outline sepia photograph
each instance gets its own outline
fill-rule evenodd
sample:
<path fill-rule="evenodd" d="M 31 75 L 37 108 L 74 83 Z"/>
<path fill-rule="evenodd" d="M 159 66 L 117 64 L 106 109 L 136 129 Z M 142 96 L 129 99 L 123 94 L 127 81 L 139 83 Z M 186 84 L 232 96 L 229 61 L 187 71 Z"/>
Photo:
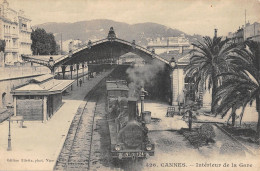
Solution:
<path fill-rule="evenodd" d="M 0 0 L 0 171 L 194 171 L 223 171 L 260 171 L 260 0 Z"/>

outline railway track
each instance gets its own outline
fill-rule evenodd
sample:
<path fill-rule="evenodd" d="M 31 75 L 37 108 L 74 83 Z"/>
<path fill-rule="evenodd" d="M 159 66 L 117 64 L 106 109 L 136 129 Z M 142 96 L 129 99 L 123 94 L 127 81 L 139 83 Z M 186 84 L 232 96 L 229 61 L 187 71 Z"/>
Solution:
<path fill-rule="evenodd" d="M 54 167 L 54 170 L 89 170 L 90 168 L 92 139 L 94 119 L 97 105 L 101 95 L 100 89 L 104 82 L 102 82 L 87 94 L 83 104 L 81 104 L 72 122 L 70 127 L 65 141 L 63 147 Z"/>

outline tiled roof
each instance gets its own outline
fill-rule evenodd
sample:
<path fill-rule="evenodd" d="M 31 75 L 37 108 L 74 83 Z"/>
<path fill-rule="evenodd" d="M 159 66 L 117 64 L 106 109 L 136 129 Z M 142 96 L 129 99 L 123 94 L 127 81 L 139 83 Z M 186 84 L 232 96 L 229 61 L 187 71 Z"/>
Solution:
<path fill-rule="evenodd" d="M 67 89 L 74 81 L 75 80 L 63 80 L 51 79 L 41 83 L 29 83 L 29 84 L 16 89 L 12 91 L 12 93 L 17 94 L 24 94 L 22 93 L 31 94 L 35 94 L 33 93 L 42 94 L 51 94 L 60 93 Z"/>
<path fill-rule="evenodd" d="M 187 65 L 190 61 L 191 54 L 190 56 L 190 54 L 186 54 L 186 55 L 178 59 L 178 63 L 184 63 L 182 64 L 187 63 Z"/>
<path fill-rule="evenodd" d="M 30 82 L 33 82 L 40 83 L 47 80 L 51 78 L 54 78 L 54 75 L 50 74 L 47 74 L 33 78 Z"/>
<path fill-rule="evenodd" d="M 128 86 L 124 84 L 118 83 L 106 83 L 107 90 L 129 90 Z"/>
<path fill-rule="evenodd" d="M 75 81 L 73 80 L 57 80 L 57 84 L 53 87 L 50 89 L 48 90 L 51 91 L 63 91 Z"/>
<path fill-rule="evenodd" d="M 176 61 L 177 61 L 184 56 L 188 54 L 189 54 L 190 49 L 186 49 L 182 51 L 184 52 L 183 53 L 179 53 L 179 52 L 178 50 L 174 51 L 172 51 L 169 53 L 168 54 L 166 53 L 159 54 L 159 56 L 163 58 L 168 61 L 170 61 L 172 58 L 173 56 Z"/>
<path fill-rule="evenodd" d="M 29 91 L 27 90 L 32 91 L 44 91 L 44 89 L 40 86 L 38 84 L 32 83 L 27 85 L 26 85 L 16 89 L 15 91 Z"/>
<path fill-rule="evenodd" d="M 39 85 L 43 88 L 48 90 L 57 85 L 59 82 L 58 83 L 59 80 L 58 80 L 53 79 L 49 80 L 40 84 Z"/>

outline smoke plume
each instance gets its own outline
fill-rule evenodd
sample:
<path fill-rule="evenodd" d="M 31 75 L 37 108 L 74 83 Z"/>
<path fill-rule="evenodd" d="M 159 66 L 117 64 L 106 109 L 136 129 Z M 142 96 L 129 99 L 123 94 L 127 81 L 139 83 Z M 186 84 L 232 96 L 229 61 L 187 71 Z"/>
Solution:
<path fill-rule="evenodd" d="M 139 97 L 141 87 L 144 87 L 145 90 L 145 86 L 152 86 L 155 81 L 154 79 L 156 75 L 159 71 L 163 70 L 165 65 L 160 61 L 155 60 L 150 64 L 145 64 L 144 66 L 140 66 L 136 65 L 133 67 L 127 69 L 126 72 L 128 75 L 131 81 L 132 82 L 128 85 L 130 90 L 129 92 L 129 96 Z"/>

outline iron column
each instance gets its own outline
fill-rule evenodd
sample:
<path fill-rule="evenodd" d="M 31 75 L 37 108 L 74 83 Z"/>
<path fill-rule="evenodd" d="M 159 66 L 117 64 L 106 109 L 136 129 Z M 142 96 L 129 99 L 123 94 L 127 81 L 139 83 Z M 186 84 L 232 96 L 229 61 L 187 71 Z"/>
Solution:
<path fill-rule="evenodd" d="M 70 68 L 71 74 L 71 81 L 73 79 L 72 76 L 73 66 L 71 64 Z M 72 84 L 71 86 L 71 91 L 72 89 Z"/>
<path fill-rule="evenodd" d="M 62 66 L 62 69 L 63 79 L 65 79 L 66 66 Z"/>
<path fill-rule="evenodd" d="M 76 65 L 77 75 L 77 87 L 78 85 L 78 76 L 79 64 Z"/>
<path fill-rule="evenodd" d="M 13 106 L 9 105 L 6 107 L 8 108 L 9 116 L 9 122 L 8 137 L 8 146 L 7 151 L 12 151 L 11 142 L 11 128 L 10 124 L 11 116 L 11 111 L 10 111 L 12 107 Z"/>
<path fill-rule="evenodd" d="M 83 71 L 82 80 L 84 84 L 84 67 L 85 67 L 83 62 L 82 67 L 83 70 L 82 73 Z"/>

